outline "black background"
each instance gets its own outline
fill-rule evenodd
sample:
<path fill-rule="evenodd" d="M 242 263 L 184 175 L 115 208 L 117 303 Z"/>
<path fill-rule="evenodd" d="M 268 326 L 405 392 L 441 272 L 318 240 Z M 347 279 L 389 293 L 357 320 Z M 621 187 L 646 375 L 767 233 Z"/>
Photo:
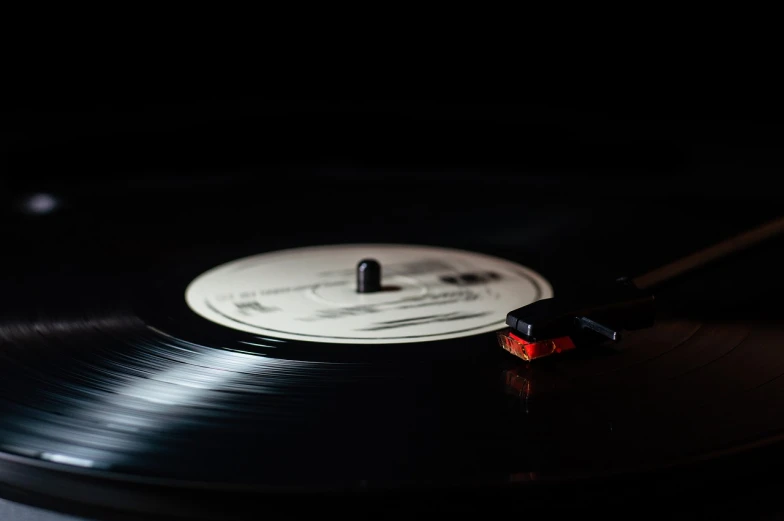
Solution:
<path fill-rule="evenodd" d="M 522 92 L 512 99 L 447 92 L 444 96 L 414 98 L 243 96 L 224 89 L 188 86 L 138 89 L 117 84 L 113 88 L 37 87 L 6 97 L 3 141 L 2 208 L 8 248 L 3 262 L 49 273 L 105 266 L 106 254 L 129 271 L 153 270 L 163 258 L 178 262 L 200 254 L 207 261 L 229 259 L 232 248 L 241 252 L 317 243 L 392 241 L 450 245 L 499 252 L 507 250 L 544 271 L 554 282 L 637 274 L 777 215 L 780 211 L 779 177 L 784 165 L 784 129 L 779 98 L 752 90 L 683 94 L 654 90 L 551 96 Z M 57 198 L 57 211 L 37 216 L 25 210 L 30 195 L 48 193 Z"/>

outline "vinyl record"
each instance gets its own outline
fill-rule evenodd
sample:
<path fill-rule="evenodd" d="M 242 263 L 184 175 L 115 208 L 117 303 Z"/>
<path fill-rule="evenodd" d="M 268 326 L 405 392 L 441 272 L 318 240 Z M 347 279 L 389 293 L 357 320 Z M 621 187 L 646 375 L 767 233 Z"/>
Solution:
<path fill-rule="evenodd" d="M 545 276 L 511 260 L 458 250 L 405 245 L 342 245 L 263 253 L 199 271 L 135 282 L 135 292 L 102 298 L 80 295 L 84 309 L 42 303 L 0 323 L 0 456 L 3 482 L 43 497 L 131 511 L 230 518 L 225 502 L 272 492 L 317 494 L 338 489 L 349 493 L 423 487 L 506 485 L 522 488 L 652 472 L 777 440 L 784 423 L 774 412 L 784 398 L 783 328 L 745 322 L 721 324 L 662 316 L 653 328 L 627 334 L 619 343 L 579 349 L 527 365 L 499 348 L 494 335 L 509 310 L 553 294 Z M 362 295 L 356 288 L 356 263 L 369 257 L 380 261 L 384 290 Z"/>

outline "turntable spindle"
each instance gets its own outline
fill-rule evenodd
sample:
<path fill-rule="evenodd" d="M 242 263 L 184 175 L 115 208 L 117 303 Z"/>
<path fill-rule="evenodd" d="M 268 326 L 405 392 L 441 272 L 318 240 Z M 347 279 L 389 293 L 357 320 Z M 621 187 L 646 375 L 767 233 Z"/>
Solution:
<path fill-rule="evenodd" d="M 370 293 L 380 291 L 382 287 L 381 282 L 381 267 L 379 262 L 373 259 L 362 259 L 357 266 L 357 293 Z"/>

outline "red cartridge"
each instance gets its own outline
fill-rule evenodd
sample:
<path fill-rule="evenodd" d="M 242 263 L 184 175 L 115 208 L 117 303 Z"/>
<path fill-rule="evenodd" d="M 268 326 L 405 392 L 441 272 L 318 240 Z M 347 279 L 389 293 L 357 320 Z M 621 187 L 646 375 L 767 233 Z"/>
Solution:
<path fill-rule="evenodd" d="M 574 349 L 575 345 L 571 338 L 567 336 L 532 342 L 526 340 L 516 335 L 508 329 L 497 333 L 497 337 L 500 345 L 506 350 L 512 354 L 526 361 L 529 361 L 553 354 L 569 350 Z"/>

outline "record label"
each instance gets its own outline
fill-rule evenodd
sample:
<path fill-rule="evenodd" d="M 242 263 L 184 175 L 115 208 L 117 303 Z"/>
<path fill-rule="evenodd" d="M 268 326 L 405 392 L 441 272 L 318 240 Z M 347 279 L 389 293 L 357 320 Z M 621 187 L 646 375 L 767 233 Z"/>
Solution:
<path fill-rule="evenodd" d="M 552 287 L 542 276 L 528 268 L 506 260 L 482 254 L 459 250 L 425 246 L 369 244 L 306 247 L 256 255 L 227 263 L 201 274 L 188 285 L 185 296 L 188 305 L 194 312 L 215 323 L 242 331 L 283 339 L 328 343 L 379 344 L 422 342 L 470 336 L 498 330 L 505 327 L 506 314 L 511 310 L 552 295 Z M 376 259 L 382 267 L 382 290 L 371 293 L 358 293 L 356 266 L 359 261 L 367 258 Z"/>

